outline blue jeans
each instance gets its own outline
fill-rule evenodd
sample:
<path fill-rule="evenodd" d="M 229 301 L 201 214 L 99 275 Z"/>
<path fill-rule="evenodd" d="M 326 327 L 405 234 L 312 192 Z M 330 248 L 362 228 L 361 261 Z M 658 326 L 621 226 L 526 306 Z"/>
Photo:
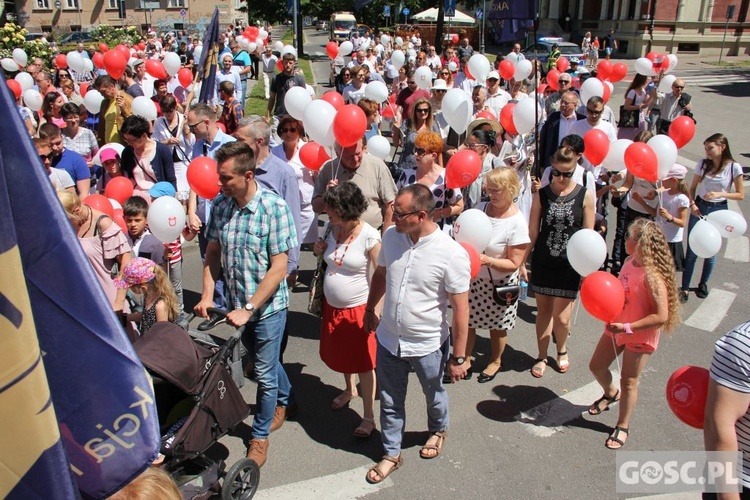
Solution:
<path fill-rule="evenodd" d="M 377 351 L 377 366 L 376 371 L 379 388 L 381 411 L 380 410 L 381 434 L 385 454 L 394 457 L 399 455 L 405 426 L 405 403 L 410 366 L 415 371 L 426 399 L 428 418 L 428 429 L 430 433 L 446 430 L 449 424 L 448 395 L 442 382 L 446 362 L 449 356 L 449 349 L 440 349 L 421 357 L 408 357 L 394 356 L 378 342 Z"/>
<path fill-rule="evenodd" d="M 681 289 L 685 291 L 689 289 L 692 276 L 697 259 L 697 255 L 691 250 L 688 237 L 688 242 L 682 278 L 682 285 Z M 698 197 L 695 202 L 702 216 L 705 216 L 713 212 L 720 210 L 725 210 L 729 207 L 726 201 L 713 203 L 705 201 Z M 700 282 L 707 284 L 714 268 L 716 259 L 715 256 L 704 260 Z M 691 214 L 689 219 L 688 230 L 688 236 L 699 218 Z"/>
<path fill-rule="evenodd" d="M 255 372 L 257 384 L 256 404 L 257 408 L 253 424 L 252 435 L 253 439 L 264 439 L 268 437 L 276 406 L 287 406 L 293 402 L 290 381 L 279 359 L 280 349 L 288 311 L 284 309 L 265 318 L 247 324 L 242 334 L 242 343 L 249 352 L 253 354 Z"/>
<path fill-rule="evenodd" d="M 220 267 L 219 274 L 216 280 L 213 295 L 214 306 L 219 309 L 227 309 L 227 303 L 224 292 L 224 283 L 223 268 Z M 205 257 L 208 241 L 204 235 L 204 228 L 202 228 L 198 233 L 200 254 L 202 261 L 205 260 Z"/>

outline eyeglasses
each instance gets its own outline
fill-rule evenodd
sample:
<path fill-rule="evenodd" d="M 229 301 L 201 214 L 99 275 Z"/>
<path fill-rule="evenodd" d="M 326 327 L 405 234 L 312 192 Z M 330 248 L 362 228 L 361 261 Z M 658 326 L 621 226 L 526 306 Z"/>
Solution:
<path fill-rule="evenodd" d="M 46 160 L 50 160 L 51 161 L 53 159 L 54 155 L 53 153 L 50 153 L 46 155 L 39 154 L 39 157 L 43 164 Z"/>
<path fill-rule="evenodd" d="M 61 74 L 63 73 L 57 75 L 59 76 L 57 77 L 62 78 L 70 78 L 70 75 L 68 74 Z"/>
<path fill-rule="evenodd" d="M 296 133 L 297 131 L 297 129 L 293 127 L 289 128 L 283 128 L 279 131 L 283 134 L 286 133 Z"/>
<path fill-rule="evenodd" d="M 561 84 L 571 84 L 571 80 L 558 80 L 558 83 Z"/>
<path fill-rule="evenodd" d="M 443 75 L 448 75 L 452 74 L 448 71 L 444 71 L 440 73 Z"/>
<path fill-rule="evenodd" d="M 350 77 L 351 76 L 350 73 L 346 73 L 342 76 L 346 77 Z"/>
<path fill-rule="evenodd" d="M 202 120 L 193 124 L 187 124 L 188 128 L 190 131 L 194 131 L 196 127 L 202 123 L 204 121 Z"/>
<path fill-rule="evenodd" d="M 421 156 L 429 152 L 424 148 L 419 147 L 415 147 L 414 150 L 414 152 L 416 156 Z"/>
<path fill-rule="evenodd" d="M 394 210 L 392 213 L 395 220 L 401 220 L 411 215 L 413 215 L 418 213 L 421 211 L 413 211 L 405 213 L 400 213 Z"/>
<path fill-rule="evenodd" d="M 684 86 L 674 85 L 673 84 L 673 88 L 678 89 L 684 89 Z"/>
<path fill-rule="evenodd" d="M 470 143 L 466 142 L 465 144 L 464 142 L 465 147 L 466 147 L 473 150 L 477 148 L 482 146 L 486 147 L 487 145 L 479 143 Z"/>
<path fill-rule="evenodd" d="M 360 79 L 362 79 L 366 77 L 366 74 L 362 73 L 364 74 L 357 74 L 356 77 Z"/>
<path fill-rule="evenodd" d="M 564 172 L 556 169 L 552 169 L 550 174 L 554 177 L 559 177 L 561 176 L 565 178 L 570 178 L 574 175 L 574 171 L 572 171 Z"/>
<path fill-rule="evenodd" d="M 447 89 L 435 89 L 434 92 L 446 93 L 447 91 Z"/>
<path fill-rule="evenodd" d="M 414 110 L 416 111 L 414 112 L 419 113 L 428 113 L 430 112 L 430 108 L 418 108 Z"/>
<path fill-rule="evenodd" d="M 408 81 L 408 83 L 407 81 L 408 85 L 416 85 L 416 82 L 414 81 Z"/>
<path fill-rule="evenodd" d="M 595 110 L 588 108 L 586 110 L 588 114 L 595 115 L 593 116 L 598 116 L 602 114 L 603 110 Z"/>
<path fill-rule="evenodd" d="M 123 136 L 122 138 L 126 143 L 131 144 L 138 141 L 139 138 L 129 137 Z"/>

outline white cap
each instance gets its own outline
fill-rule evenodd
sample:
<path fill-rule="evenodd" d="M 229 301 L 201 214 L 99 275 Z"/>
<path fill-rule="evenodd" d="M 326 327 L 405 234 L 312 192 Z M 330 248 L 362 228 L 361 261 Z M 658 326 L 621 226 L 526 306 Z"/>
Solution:
<path fill-rule="evenodd" d="M 487 80 L 491 79 L 495 79 L 500 80 L 500 76 L 498 72 L 493 70 L 489 72 L 486 78 Z"/>
<path fill-rule="evenodd" d="M 447 87 L 446 81 L 442 79 L 435 79 L 433 83 L 433 86 L 429 89 L 432 90 L 448 90 Z"/>

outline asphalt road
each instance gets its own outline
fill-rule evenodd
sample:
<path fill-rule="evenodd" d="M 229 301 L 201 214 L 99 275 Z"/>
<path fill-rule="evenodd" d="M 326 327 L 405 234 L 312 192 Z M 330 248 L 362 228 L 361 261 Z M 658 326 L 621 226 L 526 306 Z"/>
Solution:
<path fill-rule="evenodd" d="M 301 409 L 297 417 L 271 436 L 268 462 L 261 471 L 260 490 L 255 498 L 284 499 L 376 498 L 380 499 L 527 498 L 629 498 L 637 495 L 618 495 L 615 491 L 615 453 L 602 446 L 617 420 L 617 408 L 594 418 L 584 411 L 602 392 L 586 367 L 603 327 L 581 307 L 576 308 L 569 347 L 572 369 L 562 375 L 550 367 L 542 379 L 534 379 L 529 372 L 537 351 L 534 330 L 535 307 L 533 297 L 521 304 L 516 328 L 510 332 L 501 372 L 493 382 L 479 385 L 475 379 L 449 385 L 451 424 L 443 454 L 435 460 L 420 460 L 418 450 L 427 438 L 424 402 L 415 377 L 410 377 L 403 467 L 378 487 L 365 483 L 366 469 L 382 455 L 378 432 L 365 441 L 351 436 L 363 412 L 360 400 L 353 401 L 350 407 L 334 413 L 329 403 L 343 388 L 343 378 L 323 365 L 318 354 L 319 321 L 306 313 L 308 287 L 316 261 L 310 252 L 302 252 L 299 285 L 293 290 L 288 320 L 290 335 L 285 361 Z M 669 410 L 664 396 L 666 381 L 675 369 L 684 365 L 709 366 L 715 340 L 725 332 L 747 319 L 750 302 L 747 285 L 750 248 L 746 237 L 724 245 L 710 285 L 712 293 L 704 301 L 692 295 L 682 314 L 685 322 L 671 335 L 665 335 L 641 377 L 638 402 L 625 450 L 701 450 L 703 445 L 702 433 L 681 423 Z M 675 74 L 685 77 L 699 125 L 696 138 L 679 153 L 688 166 L 702 155 L 702 139 L 719 130 L 728 135 L 736 160 L 746 164 L 750 149 L 744 127 L 750 85 L 745 72 L 710 69 L 698 62 L 681 61 Z M 212 449 L 211 454 L 232 464 L 244 456 L 252 422 L 252 418 Z M 190 242 L 184 246 L 186 303 L 194 304 L 201 289 L 198 245 Z M 307 30 L 307 52 L 313 55 L 316 80 L 327 84 L 327 59 L 324 55 L 325 35 Z M 480 332 L 474 366 L 480 371 L 486 364 L 489 348 L 487 332 Z M 255 402 L 255 384 L 249 381 L 242 390 L 247 402 Z M 750 213 L 747 200 L 733 205 L 734 210 Z M 231 328 L 221 324 L 215 331 L 223 336 L 231 333 Z M 624 83 L 616 85 L 615 96 L 623 95 Z M 696 494 L 663 498 L 700 498 Z M 317 84 L 318 94 L 329 88 Z M 616 96 L 611 107 L 620 106 Z"/>

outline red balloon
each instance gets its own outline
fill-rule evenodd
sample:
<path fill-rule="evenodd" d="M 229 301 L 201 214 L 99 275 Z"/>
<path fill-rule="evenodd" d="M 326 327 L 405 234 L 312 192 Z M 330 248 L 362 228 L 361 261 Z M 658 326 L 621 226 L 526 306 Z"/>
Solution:
<path fill-rule="evenodd" d="M 668 57 L 664 56 L 660 66 L 660 70 L 666 72 L 669 70 L 670 65 L 670 61 Z M 656 72 L 659 73 L 658 69 Z"/>
<path fill-rule="evenodd" d="M 129 198 L 133 195 L 133 183 L 126 177 L 122 176 L 112 178 L 107 184 L 105 188 L 105 196 L 108 198 L 114 199 L 122 205 Z"/>
<path fill-rule="evenodd" d="M 143 51 L 145 50 L 146 46 L 144 42 L 140 42 L 136 47 L 138 50 Z"/>
<path fill-rule="evenodd" d="M 446 177 L 445 184 L 449 189 L 462 188 L 470 185 L 476 180 L 481 172 L 482 166 L 482 160 L 477 153 L 470 149 L 457 151 L 449 160 L 446 167 Z"/>
<path fill-rule="evenodd" d="M 394 93 L 390 95 L 388 100 L 389 100 L 390 103 L 395 104 L 397 97 L 396 93 Z"/>
<path fill-rule="evenodd" d="M 627 74 L 628 70 L 627 64 L 623 63 L 615 63 L 612 67 L 609 77 L 610 81 L 614 83 L 623 80 Z"/>
<path fill-rule="evenodd" d="M 249 36 L 256 37 L 256 39 L 259 34 L 259 28 L 256 26 L 249 26 L 245 31 L 247 32 Z"/>
<path fill-rule="evenodd" d="M 109 76 L 116 80 L 120 78 L 124 72 L 126 67 L 127 61 L 119 51 L 115 50 L 109 50 L 104 56 L 104 67 Z"/>
<path fill-rule="evenodd" d="M 315 142 L 311 141 L 303 145 L 300 149 L 299 154 L 300 160 L 305 167 L 313 171 L 318 171 L 324 163 L 331 159 L 324 147 Z"/>
<path fill-rule="evenodd" d="M 93 209 L 112 217 L 114 216 L 114 209 L 111 203 L 108 198 L 103 195 L 99 194 L 94 194 L 86 197 L 83 201 L 83 203 Z"/>
<path fill-rule="evenodd" d="M 383 109 L 380 115 L 384 118 L 394 118 L 395 116 L 394 106 L 393 104 L 389 102 Z"/>
<path fill-rule="evenodd" d="M 126 63 L 130 58 L 131 54 L 130 50 L 127 46 L 122 44 L 118 44 L 115 48 L 116 51 L 125 59 Z M 140 50 L 145 50 L 145 47 L 144 48 Z"/>
<path fill-rule="evenodd" d="M 705 410 L 707 401 L 710 374 L 706 368 L 695 366 L 683 366 L 675 371 L 668 380 L 666 388 L 666 396 L 669 407 L 678 419 L 684 423 L 698 429 L 704 429 Z"/>
<path fill-rule="evenodd" d="M 458 34 L 453 34 L 451 38 L 451 40 L 453 44 L 457 44 L 459 40 L 459 38 Z"/>
<path fill-rule="evenodd" d="M 344 106 L 336 112 L 333 122 L 333 132 L 336 139 L 337 143 L 343 147 L 348 147 L 353 145 L 362 138 L 367 128 L 367 119 L 363 110 L 358 106 L 354 104 Z"/>
<path fill-rule="evenodd" d="M 338 45 L 335 41 L 331 41 L 327 43 L 326 48 L 326 52 L 329 58 L 331 59 L 335 59 L 338 55 L 339 49 Z"/>
<path fill-rule="evenodd" d="M 576 89 L 579 90 L 581 85 L 580 78 L 578 77 L 573 77 L 572 79 L 571 86 Z"/>
<path fill-rule="evenodd" d="M 611 96 L 611 90 L 608 84 L 606 84 L 608 83 L 603 81 L 603 94 L 602 98 L 605 104 L 608 102 Z"/>
<path fill-rule="evenodd" d="M 276 66 L 279 71 L 282 72 L 284 68 L 283 64 L 283 60 L 278 60 Z"/>
<path fill-rule="evenodd" d="M 581 288 L 581 300 L 586 310 L 593 316 L 600 320 L 608 323 L 613 321 L 618 318 L 623 309 L 625 302 L 625 293 L 621 282 L 613 275 L 604 271 L 597 271 L 584 278 Z"/>
<path fill-rule="evenodd" d="M 186 68 L 182 68 L 177 72 L 178 79 L 181 85 L 185 88 L 189 87 L 193 80 L 193 75 L 190 69 Z"/>
<path fill-rule="evenodd" d="M 497 120 L 493 114 L 489 111 L 485 110 L 478 113 L 477 114 L 475 119 L 486 119 L 494 121 L 498 121 Z"/>
<path fill-rule="evenodd" d="M 695 123 L 692 118 L 685 116 L 679 116 L 673 120 L 669 128 L 668 136 L 673 140 L 677 147 L 679 149 L 688 144 L 695 134 L 696 128 Z"/>
<path fill-rule="evenodd" d="M 321 97 L 321 99 L 329 103 L 334 106 L 337 111 L 341 109 L 345 104 L 343 98 L 339 92 L 333 91 L 329 91 L 324 93 Z"/>
<path fill-rule="evenodd" d="M 607 155 L 610 147 L 610 143 L 606 133 L 598 129 L 590 129 L 584 136 L 584 154 L 591 164 L 595 166 L 600 165 Z"/>
<path fill-rule="evenodd" d="M 7 78 L 6 83 L 9 88 L 13 93 L 16 99 L 20 98 L 22 94 L 22 88 L 19 82 L 13 79 L 8 79 Z"/>
<path fill-rule="evenodd" d="M 555 69 L 551 69 L 546 76 L 546 84 L 554 90 L 557 91 L 559 90 L 559 84 L 558 80 L 561 73 Z"/>
<path fill-rule="evenodd" d="M 658 179 L 658 159 L 652 148 L 645 143 L 636 142 L 628 146 L 624 154 L 624 161 L 629 173 L 631 173 L 635 176 L 655 183 Z"/>
<path fill-rule="evenodd" d="M 597 66 L 597 77 L 602 80 L 607 79 L 611 75 L 613 67 L 612 63 L 608 60 L 605 59 L 600 61 Z"/>
<path fill-rule="evenodd" d="M 99 50 L 103 53 L 106 53 L 109 49 L 106 43 L 99 43 L 98 48 L 99 46 Z"/>
<path fill-rule="evenodd" d="M 188 166 L 187 177 L 188 184 L 194 192 L 203 198 L 208 199 L 212 199 L 216 197 L 220 191 L 220 187 L 216 161 L 210 158 L 201 156 L 192 160 Z"/>
<path fill-rule="evenodd" d="M 505 80 L 509 80 L 514 77 L 515 71 L 515 67 L 512 61 L 506 59 L 501 61 L 499 66 L 499 70 L 501 77 Z"/>
<path fill-rule="evenodd" d="M 66 55 L 64 54 L 58 54 L 55 59 L 56 65 L 57 67 L 62 69 L 67 68 L 67 64 Z"/>
<path fill-rule="evenodd" d="M 556 61 L 556 66 L 557 70 L 563 73 L 570 67 L 570 63 L 568 59 L 565 57 L 561 57 Z"/>
<path fill-rule="evenodd" d="M 477 276 L 481 269 L 481 258 L 479 253 L 473 246 L 466 242 L 461 242 L 460 244 L 468 254 L 470 262 L 470 267 L 471 279 L 473 279 Z"/>
<path fill-rule="evenodd" d="M 215 126 L 221 130 L 222 132 L 226 133 L 226 128 L 224 124 L 218 121 L 216 123 L 215 121 Z"/>
<path fill-rule="evenodd" d="M 500 116 L 500 122 L 502 126 L 506 131 L 512 135 L 514 135 L 518 133 L 513 120 L 513 111 L 517 103 L 508 103 L 501 109 Z"/>
<path fill-rule="evenodd" d="M 119 208 L 120 209 L 114 209 L 113 219 L 123 232 L 123 233 L 127 233 L 128 231 L 127 225 L 124 219 L 123 209 Z"/>
<path fill-rule="evenodd" d="M 156 60 L 150 59 L 145 61 L 146 70 L 150 75 L 157 79 L 168 79 L 169 77 L 167 72 L 163 65 L 163 63 Z"/>
<path fill-rule="evenodd" d="M 660 55 L 658 52 L 652 51 L 648 53 L 647 53 L 645 57 L 651 61 L 653 63 Z"/>
<path fill-rule="evenodd" d="M 95 67 L 100 69 L 104 67 L 104 54 L 100 52 L 96 52 L 92 57 L 92 61 Z"/>
<path fill-rule="evenodd" d="M 86 94 L 89 89 L 90 85 L 90 83 L 86 82 L 79 84 L 79 92 L 81 96 L 81 97 L 85 97 Z"/>

